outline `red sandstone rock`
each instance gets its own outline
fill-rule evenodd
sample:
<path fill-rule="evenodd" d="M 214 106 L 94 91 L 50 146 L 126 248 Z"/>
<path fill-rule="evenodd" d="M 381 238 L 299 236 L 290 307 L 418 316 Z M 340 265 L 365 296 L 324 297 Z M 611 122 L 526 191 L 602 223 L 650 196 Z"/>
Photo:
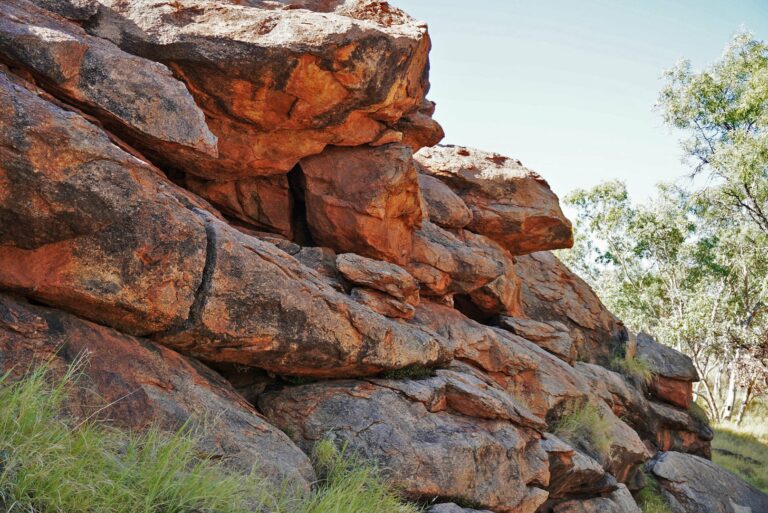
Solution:
<path fill-rule="evenodd" d="M 82 418 L 98 412 L 100 416 L 121 427 L 139 430 L 154 426 L 173 431 L 180 429 L 185 423 L 200 427 L 203 437 L 200 449 L 209 456 L 223 459 L 232 467 L 248 473 L 253 469 L 281 485 L 296 486 L 306 490 L 315 477 L 307 457 L 281 432 L 269 424 L 218 375 L 199 363 L 146 340 L 125 335 L 113 330 L 84 321 L 64 312 L 30 305 L 0 294 L 0 371 L 17 375 L 41 363 L 47 363 L 54 374 L 61 375 L 72 362 L 82 356 L 87 357 L 75 394 L 65 405 L 70 414 Z"/>
<path fill-rule="evenodd" d="M 522 282 L 522 294 L 523 308 L 528 318 L 544 322 L 554 321 L 564 323 L 569 329 L 576 345 L 577 358 L 584 360 L 608 365 L 616 350 L 625 346 L 628 336 L 626 328 L 612 313 L 608 311 L 588 284 L 573 273 L 550 252 L 540 252 L 516 258 L 515 270 Z"/>
<path fill-rule="evenodd" d="M 641 513 L 640 509 L 637 505 L 630 493 L 624 485 L 619 485 L 619 488 L 608 496 L 589 499 L 575 500 L 568 501 L 560 504 L 554 508 L 554 513 Z"/>
<path fill-rule="evenodd" d="M 426 205 L 426 214 L 430 221 L 446 229 L 455 229 L 464 228 L 472 220 L 472 214 L 462 199 L 440 180 L 429 175 L 420 173 L 418 178 L 421 193 Z"/>
<path fill-rule="evenodd" d="M 102 0 L 98 14 L 86 25 L 91 33 L 111 40 L 125 51 L 166 64 L 187 86 L 204 112 L 212 132 L 219 138 L 219 158 L 200 158 L 184 171 L 215 180 L 288 172 L 302 157 L 320 153 L 327 144 L 345 146 L 360 145 L 379 140 L 384 132 L 397 130 L 398 120 L 419 110 L 428 86 L 427 71 L 430 43 L 425 26 L 394 8 L 381 9 L 381 2 L 362 1 L 342 2 L 293 2 L 299 9 L 287 9 L 284 2 L 233 2 L 209 0 L 185 0 L 173 2 Z"/>
<path fill-rule="evenodd" d="M 563 323 L 557 321 L 543 322 L 517 317 L 505 316 L 500 318 L 499 326 L 536 344 L 542 348 L 571 364 L 576 361 L 576 347 L 568 329 Z"/>
<path fill-rule="evenodd" d="M 546 486 L 549 476 L 546 455 L 539 443 L 538 435 L 529 428 L 518 427 L 509 421 L 479 418 L 453 413 L 448 400 L 439 398 L 445 386 L 439 377 L 415 381 L 377 380 L 373 382 L 328 382 L 289 388 L 262 396 L 259 404 L 271 421 L 292 433 L 298 445 L 308 451 L 318 441 L 330 433 L 341 443 L 348 443 L 349 449 L 367 458 L 378 461 L 389 473 L 391 483 L 412 498 L 454 497 L 498 512 L 533 513 L 548 495 L 541 487 Z"/>
<path fill-rule="evenodd" d="M 0 3 L 0 60 L 29 72 L 39 84 L 54 95 L 99 118 L 106 126 L 140 148 L 162 157 L 162 161 L 177 166 L 191 166 L 197 158 L 215 158 L 218 154 L 216 137 L 209 131 L 202 112 L 197 106 L 183 83 L 174 78 L 168 68 L 161 64 L 126 53 L 110 42 L 88 35 L 81 27 L 60 18 L 26 0 L 8 0 Z"/>
<path fill-rule="evenodd" d="M 225 182 L 208 181 L 190 176 L 183 182 L 186 188 L 209 201 L 223 213 L 256 228 L 282 235 L 290 239 L 293 235 L 292 222 L 293 200 L 286 175 L 270 177 L 247 178 Z"/>
<path fill-rule="evenodd" d="M 422 215 L 419 202 L 417 174 L 408 148 L 396 143 L 375 148 L 369 147 L 349 148 L 329 147 L 322 154 L 303 159 L 301 163 L 305 186 L 304 194 L 309 228 L 315 241 L 339 252 L 351 252 L 400 264 L 405 263 L 410 254 L 412 233 L 419 225 Z"/>
<path fill-rule="evenodd" d="M 392 318 L 412 319 L 414 315 L 415 311 L 414 307 L 391 296 L 373 289 L 359 287 L 351 289 L 351 297 L 361 304 L 382 315 Z"/>
<path fill-rule="evenodd" d="M 424 171 L 442 180 L 462 198 L 472 212 L 472 219 L 466 228 L 497 240 L 515 256 L 539 251 L 571 247 L 573 243 L 571 224 L 563 215 L 556 196 L 540 176 L 522 166 L 521 162 L 496 154 L 468 148 L 451 146 L 440 146 L 421 150 L 414 156 Z"/>
<path fill-rule="evenodd" d="M 355 284 L 378 290 L 415 307 L 419 302 L 419 294 L 418 285 L 415 280 L 408 272 L 396 265 L 386 262 L 374 260 L 351 253 L 337 255 L 336 264 L 340 273 L 349 281 Z"/>

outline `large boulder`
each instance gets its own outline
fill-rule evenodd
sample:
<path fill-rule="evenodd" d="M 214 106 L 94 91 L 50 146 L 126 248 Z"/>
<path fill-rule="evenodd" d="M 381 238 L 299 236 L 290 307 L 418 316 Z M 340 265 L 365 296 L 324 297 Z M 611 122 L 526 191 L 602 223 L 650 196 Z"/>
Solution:
<path fill-rule="evenodd" d="M 768 495 L 758 490 L 731 473 L 708 460 L 692 455 L 675 452 L 660 453 L 652 465 L 651 469 L 674 513 L 755 513 L 768 511 Z"/>
<path fill-rule="evenodd" d="M 642 513 L 640 509 L 637 505 L 628 489 L 624 485 L 620 485 L 617 490 L 603 497 L 599 497 L 588 499 L 567 501 L 558 505 L 554 508 L 554 513 Z"/>
<path fill-rule="evenodd" d="M 539 443 L 539 436 L 534 430 L 516 424 L 536 422 L 528 413 L 521 417 L 522 408 L 507 398 L 507 406 L 487 399 L 482 390 L 473 393 L 473 385 L 437 376 L 422 380 L 388 380 L 327 382 L 300 386 L 262 395 L 259 404 L 269 419 L 290 434 L 299 446 L 307 450 L 324 437 L 330 436 L 364 458 L 376 461 L 389 472 L 389 482 L 414 499 L 454 498 L 499 512 L 532 513 L 547 499 L 544 489 L 549 477 L 546 455 Z"/>
<path fill-rule="evenodd" d="M 579 361 L 575 366 L 576 370 L 589 381 L 591 390 L 608 404 L 616 415 L 623 419 L 650 445 L 661 451 L 677 451 L 696 454 L 705 457 L 710 458 L 710 442 L 715 434 L 711 428 L 684 409 L 653 400 L 622 375 L 600 366 Z"/>
<path fill-rule="evenodd" d="M 410 365 L 431 365 L 447 357 L 433 333 L 391 321 L 332 288 L 324 279 L 275 246 L 239 232 L 210 213 L 201 201 L 169 182 L 157 170 L 113 145 L 103 132 L 78 115 L 46 102 L 10 75 L 0 72 L 0 255 L 0 286 L 131 334 L 144 335 L 205 360 L 259 366 L 279 373 L 328 376 L 369 374 Z"/>
<path fill-rule="evenodd" d="M 423 171 L 443 181 L 461 197 L 471 211 L 472 216 L 467 228 L 477 233 L 485 235 L 499 242 L 515 256 L 539 251 L 571 247 L 573 243 L 571 224 L 562 213 L 557 197 L 539 175 L 523 167 L 519 161 L 493 153 L 458 146 L 438 146 L 421 150 L 414 156 Z"/>
<path fill-rule="evenodd" d="M 18 376 L 37 365 L 46 364 L 55 375 L 61 375 L 75 361 L 85 357 L 77 387 L 73 387 L 73 395 L 64 405 L 69 414 L 82 418 L 95 415 L 123 428 L 141 430 L 153 426 L 174 431 L 185 425 L 200 431 L 202 439 L 201 451 L 212 458 L 221 458 L 233 468 L 248 473 L 253 469 L 276 483 L 308 489 L 315 476 L 308 459 L 282 432 L 272 426 L 221 377 L 201 364 L 145 339 L 128 336 L 114 330 L 84 321 L 61 311 L 31 305 L 0 294 L 0 371 Z"/>
<path fill-rule="evenodd" d="M 404 145 L 390 144 L 375 148 L 367 147 L 348 148 L 330 147 L 321 154 L 303 159 L 301 165 L 303 175 L 307 222 L 314 241 L 340 252 L 351 252 L 400 264 L 405 263 L 410 255 L 412 234 L 421 222 L 422 214 L 420 206 L 417 174 L 411 158 L 411 150 Z"/>
<path fill-rule="evenodd" d="M 161 177 L 157 170 L 113 144 L 104 132 L 79 115 L 56 106 L 38 96 L 31 86 L 0 69 L 0 288 L 14 291 L 132 334 L 144 335 L 163 330 L 186 319 L 202 281 L 207 239 L 204 223 L 186 207 L 196 208 L 191 196 Z"/>
<path fill-rule="evenodd" d="M 572 272 L 550 252 L 539 252 L 516 258 L 515 270 L 522 282 L 522 297 L 523 309 L 527 317 L 544 322 L 556 321 L 565 324 L 570 330 L 576 345 L 576 354 L 578 359 L 607 365 L 619 350 L 624 348 L 629 334 L 624 326 L 602 303 L 590 286 Z"/>
<path fill-rule="evenodd" d="M 78 25 L 68 22 L 27 0 L 8 0 L 0 3 L 0 60 L 30 73 L 41 87 L 57 97 L 99 118 L 105 125 L 139 148 L 164 155 L 165 159 L 177 166 L 189 166 L 198 157 L 215 158 L 218 154 L 216 137 L 209 131 L 203 114 L 182 82 L 174 78 L 166 66 L 125 52 L 110 42 L 89 35 Z"/>
<path fill-rule="evenodd" d="M 688 408 L 693 400 L 692 382 L 698 381 L 699 377 L 690 357 L 672 348 L 658 342 L 650 336 L 641 332 L 637 337 L 637 352 L 636 357 L 645 359 L 648 363 L 650 369 L 653 373 L 653 378 L 649 387 L 652 394 L 662 400 L 683 408 Z"/>
<path fill-rule="evenodd" d="M 125 51 L 166 64 L 185 83 L 206 116 L 210 129 L 219 139 L 219 158 L 199 158 L 183 171 L 217 180 L 288 172 L 302 157 L 320 153 L 327 144 L 345 146 L 409 139 L 394 126 L 406 115 L 420 110 L 428 87 L 427 71 L 430 43 L 425 24 L 416 22 L 401 11 L 369 1 L 267 2 L 233 2 L 221 0 L 186 0 L 173 2 L 101 0 L 98 12 L 86 24 L 90 33 L 113 41 Z"/>
<path fill-rule="evenodd" d="M 421 194 L 424 201 L 423 208 L 425 216 L 431 221 L 441 227 L 448 229 L 457 229 L 464 228 L 472 220 L 472 213 L 461 198 L 439 179 L 421 172 L 418 177 Z"/>

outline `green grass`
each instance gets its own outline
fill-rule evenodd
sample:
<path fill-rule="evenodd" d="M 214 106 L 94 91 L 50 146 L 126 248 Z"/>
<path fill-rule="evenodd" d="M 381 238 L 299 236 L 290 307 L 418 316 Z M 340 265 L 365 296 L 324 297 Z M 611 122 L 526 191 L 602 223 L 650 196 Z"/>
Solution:
<path fill-rule="evenodd" d="M 712 459 L 716 463 L 736 474 L 757 488 L 768 493 L 768 427 L 764 421 L 753 425 L 747 424 L 740 427 L 733 424 L 727 424 L 717 427 L 715 437 L 712 442 Z"/>
<path fill-rule="evenodd" d="M 622 374 L 633 380 L 638 384 L 645 386 L 649 385 L 653 377 L 653 373 L 646 358 L 642 356 L 640 357 L 617 357 L 613 358 L 610 365 L 613 370 Z"/>
<path fill-rule="evenodd" d="M 7 375 L 0 378 L 0 506 L 7 513 L 249 513 L 265 511 L 276 513 L 417 513 L 419 509 L 401 501 L 398 495 L 386 485 L 378 469 L 325 443 L 318 444 L 314 459 L 323 478 L 310 493 L 298 498 L 257 477 L 233 473 L 217 462 L 197 454 L 198 434 L 188 429 L 168 434 L 154 428 L 140 434 L 119 430 L 92 419 L 76 422 L 60 413 L 75 385 L 78 368 L 74 367 L 61 379 L 53 380 L 43 366 L 19 380 L 12 382 Z"/>
<path fill-rule="evenodd" d="M 646 486 L 641 489 L 635 496 L 635 500 L 643 513 L 673 513 L 663 496 L 659 485 L 655 478 L 650 473 L 646 473 Z"/>
<path fill-rule="evenodd" d="M 598 407 L 590 402 L 571 405 L 566 413 L 557 420 L 552 427 L 552 432 L 556 435 L 575 444 L 580 444 L 593 451 L 598 455 L 606 458 L 610 456 L 611 443 L 609 422 L 601 413 Z"/>

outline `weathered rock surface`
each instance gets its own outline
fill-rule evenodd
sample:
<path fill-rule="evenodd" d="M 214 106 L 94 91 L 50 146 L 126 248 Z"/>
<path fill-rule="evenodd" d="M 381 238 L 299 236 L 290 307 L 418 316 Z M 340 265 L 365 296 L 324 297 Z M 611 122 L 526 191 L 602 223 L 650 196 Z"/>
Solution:
<path fill-rule="evenodd" d="M 665 496 L 675 513 L 753 513 L 768 511 L 768 496 L 712 462 L 697 456 L 675 452 L 666 452 L 659 455 L 651 467 L 652 473 L 656 476 Z"/>
<path fill-rule="evenodd" d="M 86 358 L 75 395 L 66 405 L 69 413 L 81 418 L 100 410 L 99 415 L 122 427 L 141 430 L 153 425 L 170 430 L 178 430 L 187 422 L 200 426 L 213 421 L 212 427 L 200 430 L 204 434 L 201 450 L 213 457 L 223 458 L 235 468 L 248 473 L 255 466 L 259 472 L 278 482 L 287 479 L 289 484 L 306 489 L 314 479 L 314 473 L 307 457 L 280 431 L 272 426 L 234 391 L 231 386 L 218 375 L 201 364 L 145 339 L 132 337 L 82 320 L 60 311 L 30 305 L 0 294 L 0 371 L 19 374 L 34 366 L 47 362 L 52 372 L 63 373 L 71 363 L 82 357 Z"/>
<path fill-rule="evenodd" d="M 0 6 L 0 60 L 29 72 L 39 84 L 54 95 L 99 118 L 107 126 L 138 147 L 164 156 L 163 160 L 178 166 L 187 166 L 198 157 L 217 157 L 217 138 L 209 131 L 204 116 L 182 82 L 173 77 L 169 69 L 161 64 L 126 53 L 110 42 L 89 35 L 81 28 L 58 17 L 26 0 L 6 0 Z"/>
<path fill-rule="evenodd" d="M 307 220 L 313 239 L 319 244 L 330 247 L 339 252 L 351 252 L 400 264 L 405 263 L 411 250 L 413 232 L 421 221 L 422 215 L 419 201 L 417 173 L 411 159 L 411 150 L 403 145 L 389 144 L 375 148 L 368 147 L 348 148 L 330 147 L 319 155 L 302 159 L 301 166 L 304 179 Z"/>
<path fill-rule="evenodd" d="M 0 287 L 18 292 L 128 333 L 144 335 L 165 329 L 186 319 L 202 279 L 205 262 L 206 233 L 203 221 L 188 209 L 195 207 L 188 195 L 162 178 L 156 170 L 111 143 L 106 134 L 77 114 L 64 110 L 41 98 L 23 82 L 0 70 Z"/>
<path fill-rule="evenodd" d="M 540 347 L 571 364 L 576 360 L 576 349 L 577 345 L 574 341 L 567 326 L 558 321 L 541 322 L 526 318 L 503 316 L 499 321 L 500 327 L 535 343 Z"/>
<path fill-rule="evenodd" d="M 376 312 L 387 317 L 394 318 L 412 319 L 415 313 L 415 308 L 410 304 L 401 301 L 389 295 L 373 289 L 363 288 L 358 287 L 352 289 L 350 294 L 352 298 Z"/>
<path fill-rule="evenodd" d="M 608 311 L 588 284 L 574 274 L 550 252 L 539 252 L 516 258 L 515 270 L 522 282 L 522 296 L 523 308 L 528 318 L 544 322 L 554 321 L 563 323 L 568 326 L 576 344 L 577 359 L 608 365 L 618 348 L 623 348 L 628 337 L 627 329 L 613 314 Z"/>
<path fill-rule="evenodd" d="M 219 139 L 219 158 L 200 158 L 184 171 L 215 180 L 288 172 L 302 157 L 320 153 L 327 144 L 349 146 L 378 141 L 389 131 L 399 140 L 405 137 L 394 127 L 403 116 L 417 112 L 428 88 L 427 69 L 430 43 L 425 25 L 416 22 L 397 9 L 378 9 L 370 2 L 294 2 L 299 9 L 284 9 L 284 3 L 256 2 L 239 3 L 213 0 L 186 0 L 173 3 L 142 1 L 101 0 L 99 11 L 87 24 L 90 33 L 113 41 L 125 51 L 166 64 L 185 83 L 206 115 L 208 126 Z"/>
<path fill-rule="evenodd" d="M 669 347 L 659 343 L 647 334 L 641 333 L 637 335 L 637 358 L 643 358 L 649 363 L 649 367 L 655 375 L 650 385 L 650 390 L 652 394 L 662 400 L 683 408 L 688 408 L 692 401 L 692 383 L 699 380 L 698 373 L 689 357 Z"/>
<path fill-rule="evenodd" d="M 463 508 L 459 506 L 454 503 L 443 503 L 434 505 L 427 509 L 427 513 L 492 513 L 487 510 L 476 510 L 467 508 Z"/>
<path fill-rule="evenodd" d="M 450 413 L 451 402 L 439 392 L 441 386 L 432 380 L 414 381 L 378 380 L 374 382 L 331 382 L 294 387 L 263 395 L 259 404 L 271 422 L 289 432 L 300 447 L 309 450 L 314 443 L 329 434 L 339 441 L 348 443 L 349 449 L 378 462 L 389 471 L 391 482 L 413 498 L 449 497 L 462 499 L 495 511 L 533 513 L 548 495 L 541 487 L 546 486 L 549 477 L 546 457 L 535 431 L 501 419 L 486 419 Z"/>
<path fill-rule="evenodd" d="M 203 180 L 189 175 L 183 183 L 186 188 L 210 202 L 223 213 L 249 226 L 281 235 L 290 239 L 293 235 L 292 218 L 294 203 L 290 190 L 288 180 L 284 174 L 280 176 L 248 178 L 223 182 Z"/>
<path fill-rule="evenodd" d="M 420 283 L 423 295 L 442 296 L 455 293 L 464 294 L 474 291 L 489 283 L 503 274 L 505 270 L 505 257 L 503 250 L 484 237 L 468 231 L 462 231 L 455 233 L 445 230 L 430 222 L 424 221 L 420 229 L 414 233 L 411 260 L 405 267 Z"/>
<path fill-rule="evenodd" d="M 455 229 L 464 228 L 472 220 L 472 213 L 461 198 L 440 180 L 429 175 L 420 173 L 418 177 L 420 189 L 426 208 L 425 216 L 428 216 L 429 220 L 441 227 L 448 229 Z"/>
<path fill-rule="evenodd" d="M 397 265 L 386 262 L 374 260 L 351 253 L 337 255 L 336 264 L 340 273 L 349 281 L 354 284 L 378 290 L 415 307 L 419 302 L 419 291 L 417 282 L 409 273 Z"/>
<path fill-rule="evenodd" d="M 499 242 L 515 256 L 539 251 L 571 247 L 573 243 L 571 225 L 560 209 L 558 200 L 545 181 L 538 175 L 522 166 L 521 162 L 493 153 L 456 146 L 439 146 L 420 150 L 415 156 L 423 171 L 442 180 L 461 197 L 472 212 L 472 218 L 466 227 L 477 233 L 485 235 Z"/>
<path fill-rule="evenodd" d="M 640 509 L 635 502 L 632 496 L 628 490 L 624 485 L 619 485 L 618 489 L 607 496 L 584 500 L 576 500 L 568 501 L 558 505 L 554 509 L 554 513 L 641 513 Z"/>
<path fill-rule="evenodd" d="M 434 365 L 450 357 L 434 333 L 409 327 L 389 320 L 361 305 L 348 296 L 333 289 L 323 278 L 271 244 L 243 234 L 212 218 L 206 220 L 209 238 L 206 274 L 199 300 L 187 321 L 163 333 L 154 334 L 155 339 L 182 352 L 205 360 L 253 365 L 280 374 L 324 377 L 364 375 L 414 365 Z"/>
<path fill-rule="evenodd" d="M 622 375 L 600 366 L 582 362 L 575 364 L 576 370 L 589 381 L 591 390 L 608 404 L 615 414 L 631 425 L 641 438 L 661 451 L 680 451 L 697 454 L 708 458 L 710 454 L 709 442 L 714 436 L 712 429 L 692 416 L 685 410 L 649 399 Z"/>
<path fill-rule="evenodd" d="M 571 496 L 594 496 L 610 492 L 616 489 L 618 484 L 615 478 L 606 472 L 596 460 L 582 453 L 551 434 L 546 434 L 542 442 L 542 446 L 548 454 L 550 471 L 550 482 L 548 487 L 550 502 L 554 499 L 562 499 Z"/>

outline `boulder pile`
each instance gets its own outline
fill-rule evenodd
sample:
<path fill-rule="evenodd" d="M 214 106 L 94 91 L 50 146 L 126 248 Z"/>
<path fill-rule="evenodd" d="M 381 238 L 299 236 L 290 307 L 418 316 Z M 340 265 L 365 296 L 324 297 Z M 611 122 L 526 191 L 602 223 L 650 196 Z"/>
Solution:
<path fill-rule="evenodd" d="M 5 0 L 0 3 L 0 370 L 17 373 L 45 361 L 57 372 L 86 353 L 85 386 L 66 406 L 72 415 L 84 416 L 106 398 L 110 418 L 126 427 L 179 426 L 215 413 L 218 422 L 201 449 L 246 472 L 255 464 L 269 478 L 307 489 L 316 478 L 307 455 L 325 436 L 385 468 L 394 485 L 435 512 L 486 510 L 498 513 L 639 512 L 633 498 L 650 468 L 679 512 L 719 511 L 717 503 L 767 512 L 766 498 L 709 462 L 712 430 L 689 412 L 696 373 L 688 358 L 644 335 L 633 335 L 551 251 L 572 246 L 572 230 L 547 182 L 515 159 L 470 148 L 437 145 L 443 136 L 428 94 L 428 28 L 386 2 L 374 0 Z M 648 386 L 611 369 L 612 360 L 624 357 L 644 358 L 654 375 Z M 590 439 L 561 427 L 591 411 L 603 429 Z M 705 495 L 702 488 L 723 478 L 728 485 Z"/>

